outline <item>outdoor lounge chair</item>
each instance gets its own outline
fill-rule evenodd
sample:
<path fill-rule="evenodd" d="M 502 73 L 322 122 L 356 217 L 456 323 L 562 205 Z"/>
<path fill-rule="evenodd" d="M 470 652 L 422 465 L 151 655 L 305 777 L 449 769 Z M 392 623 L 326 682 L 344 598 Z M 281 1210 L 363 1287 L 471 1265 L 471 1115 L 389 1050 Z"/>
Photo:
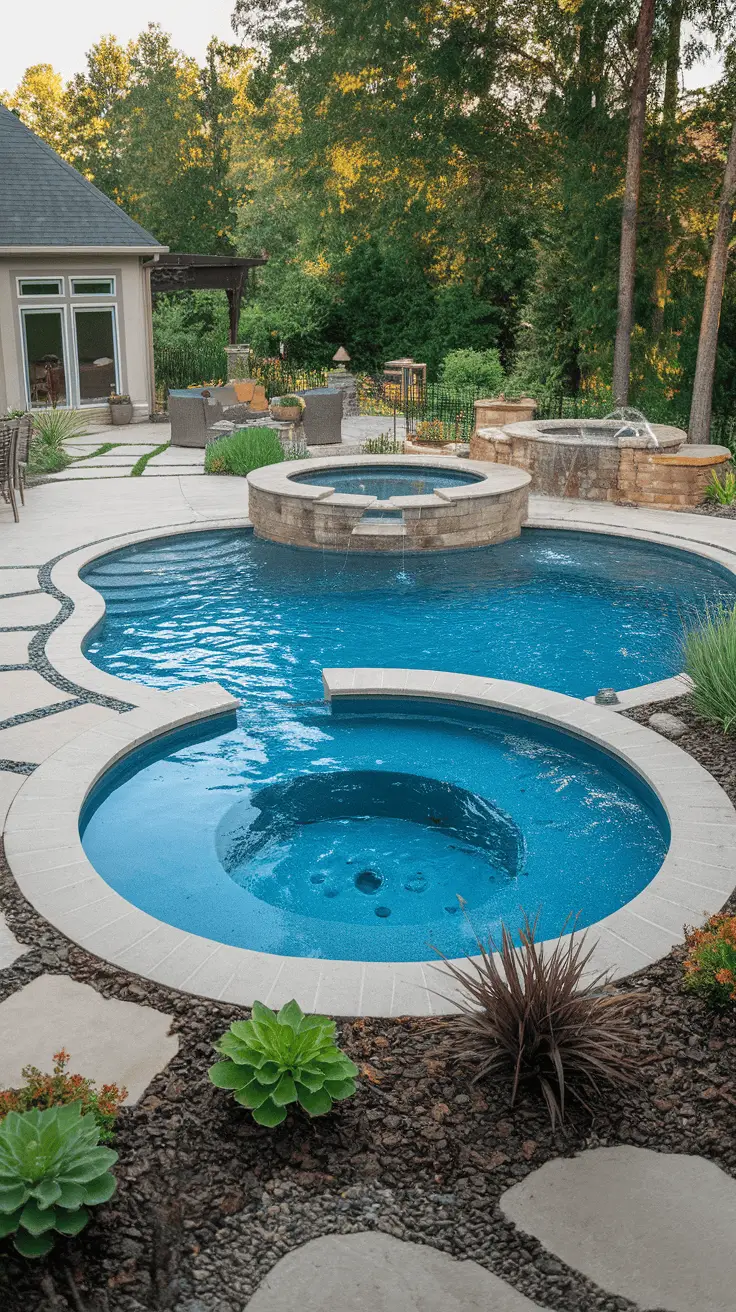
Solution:
<path fill-rule="evenodd" d="M 342 439 L 341 429 L 343 410 L 343 399 L 341 390 L 326 388 L 299 391 L 295 394 L 300 396 L 307 402 L 302 421 L 307 445 L 339 444 Z"/>

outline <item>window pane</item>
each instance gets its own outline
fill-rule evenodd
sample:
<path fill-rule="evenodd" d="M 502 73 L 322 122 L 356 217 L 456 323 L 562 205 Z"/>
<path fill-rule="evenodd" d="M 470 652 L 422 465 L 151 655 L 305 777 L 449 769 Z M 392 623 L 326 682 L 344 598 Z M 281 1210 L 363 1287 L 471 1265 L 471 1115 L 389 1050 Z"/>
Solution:
<path fill-rule="evenodd" d="M 23 318 L 30 397 L 32 406 L 65 405 L 67 400 L 61 310 L 36 313 L 24 312 Z"/>
<path fill-rule="evenodd" d="M 77 310 L 75 316 L 80 402 L 104 401 L 116 388 L 115 341 L 112 309 L 98 310 Z"/>
<path fill-rule="evenodd" d="M 98 279 L 75 279 L 72 280 L 72 290 L 74 295 L 109 295 L 114 293 L 114 281 L 112 278 Z"/>
<path fill-rule="evenodd" d="M 20 281 L 20 292 L 21 296 L 36 296 L 61 295 L 61 281 L 58 279 L 25 279 Z"/>

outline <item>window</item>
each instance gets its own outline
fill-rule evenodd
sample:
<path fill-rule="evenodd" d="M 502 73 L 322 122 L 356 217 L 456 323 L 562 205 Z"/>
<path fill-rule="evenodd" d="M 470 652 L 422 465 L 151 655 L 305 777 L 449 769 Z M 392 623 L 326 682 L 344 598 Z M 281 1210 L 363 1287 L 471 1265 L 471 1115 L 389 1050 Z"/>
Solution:
<path fill-rule="evenodd" d="M 74 320 L 80 405 L 98 403 L 107 399 L 112 391 L 117 390 L 117 339 L 114 307 L 96 309 L 74 308 Z"/>
<path fill-rule="evenodd" d="M 72 278 L 72 295 L 77 296 L 115 295 L 115 280 L 113 276 L 105 278 Z"/>
<path fill-rule="evenodd" d="M 59 278 L 23 278 L 18 280 L 19 296 L 32 296 L 36 297 L 59 296 L 63 294 L 63 280 Z"/>
<path fill-rule="evenodd" d="M 22 314 L 24 351 L 29 399 L 32 407 L 63 406 L 67 404 L 67 390 L 62 309 L 54 310 L 23 310 Z"/>

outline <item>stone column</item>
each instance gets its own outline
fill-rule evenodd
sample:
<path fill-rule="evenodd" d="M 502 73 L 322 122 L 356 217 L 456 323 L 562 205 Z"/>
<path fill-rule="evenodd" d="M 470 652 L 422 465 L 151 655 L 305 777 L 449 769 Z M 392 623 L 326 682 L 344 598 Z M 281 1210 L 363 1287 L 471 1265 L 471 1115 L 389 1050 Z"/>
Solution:
<path fill-rule="evenodd" d="M 342 391 L 343 407 L 343 417 L 358 417 L 359 411 L 357 393 L 357 385 L 355 377 L 347 372 L 344 367 L 328 372 L 327 379 L 327 387 Z"/>
<path fill-rule="evenodd" d="M 227 359 L 227 381 L 249 377 L 250 346 L 246 343 L 224 346 Z"/>

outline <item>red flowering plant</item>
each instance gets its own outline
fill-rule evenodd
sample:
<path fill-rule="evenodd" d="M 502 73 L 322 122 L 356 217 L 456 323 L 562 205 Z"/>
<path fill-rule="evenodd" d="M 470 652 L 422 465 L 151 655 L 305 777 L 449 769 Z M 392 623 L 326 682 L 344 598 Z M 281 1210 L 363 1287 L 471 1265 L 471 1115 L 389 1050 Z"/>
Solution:
<path fill-rule="evenodd" d="M 722 1008 L 736 1002 L 736 915 L 719 914 L 710 918 L 703 928 L 689 930 L 686 939 L 688 954 L 684 964 L 684 985 L 687 991 L 697 994 L 713 1007 Z"/>
<path fill-rule="evenodd" d="M 44 1110 L 51 1107 L 76 1102 L 81 1103 L 82 1114 L 93 1114 L 100 1132 L 99 1137 L 101 1143 L 111 1142 L 114 1136 L 115 1121 L 121 1106 L 127 1096 L 127 1089 L 115 1084 L 105 1084 L 98 1090 L 94 1081 L 77 1074 L 67 1073 L 70 1056 L 63 1048 L 53 1055 L 53 1074 L 44 1074 L 33 1066 L 23 1067 L 22 1074 L 25 1084 L 19 1089 L 0 1091 L 0 1123 L 11 1112 L 25 1112 L 33 1109 Z"/>

